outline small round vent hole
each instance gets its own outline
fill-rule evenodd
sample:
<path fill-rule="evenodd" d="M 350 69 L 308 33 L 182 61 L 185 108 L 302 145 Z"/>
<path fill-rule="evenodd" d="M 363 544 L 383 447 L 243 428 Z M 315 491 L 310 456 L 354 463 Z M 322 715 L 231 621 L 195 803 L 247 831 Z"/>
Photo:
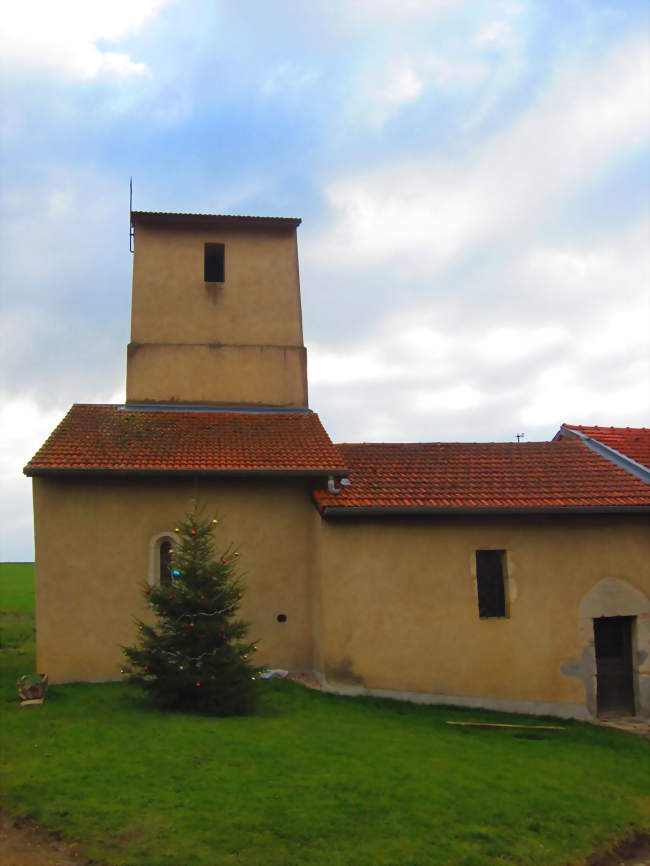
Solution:
<path fill-rule="evenodd" d="M 281 613 L 277 615 L 277 620 L 280 624 L 286 622 L 287 618 L 286 614 L 282 613 Z"/>

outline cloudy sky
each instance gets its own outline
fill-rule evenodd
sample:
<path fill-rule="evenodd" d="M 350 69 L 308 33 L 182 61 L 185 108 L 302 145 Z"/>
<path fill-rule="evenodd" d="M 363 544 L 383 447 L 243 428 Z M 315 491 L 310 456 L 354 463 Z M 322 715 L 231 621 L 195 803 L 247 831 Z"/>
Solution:
<path fill-rule="evenodd" d="M 132 260 L 128 248 L 128 179 L 133 174 L 136 209 L 298 216 L 305 338 L 309 354 L 310 402 L 335 440 L 501 440 L 550 438 L 562 422 L 649 425 L 650 30 L 646 0 L 509 2 L 470 0 L 92 0 L 3 3 L 0 43 L 0 277 L 2 308 L 0 435 L 0 561 L 33 556 L 30 484 L 20 469 L 73 402 L 123 401 Z"/>

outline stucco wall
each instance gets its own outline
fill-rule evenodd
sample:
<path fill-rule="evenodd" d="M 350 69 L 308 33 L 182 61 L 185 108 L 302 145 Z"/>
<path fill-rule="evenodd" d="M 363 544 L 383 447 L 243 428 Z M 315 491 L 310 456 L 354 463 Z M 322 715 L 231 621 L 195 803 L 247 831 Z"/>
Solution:
<path fill-rule="evenodd" d="M 437 700 L 586 717 L 595 712 L 595 658 L 593 652 L 593 627 L 585 632 L 581 601 L 599 582 L 607 579 L 627 582 L 645 599 L 650 595 L 650 538 L 647 519 L 628 517 L 568 517 L 560 518 L 484 518 L 333 520 L 322 523 L 320 612 L 322 636 L 320 671 L 330 687 L 344 691 L 398 692 Z M 506 550 L 508 618 L 479 619 L 474 558 L 476 549 Z M 645 704 L 650 673 L 647 656 L 650 645 L 650 621 L 641 608 L 625 613 L 638 615 L 638 643 L 635 656 L 637 688 L 644 703 L 639 709 L 650 714 L 650 704 Z"/>
<path fill-rule="evenodd" d="M 135 231 L 131 340 L 127 356 L 127 401 L 225 402 L 307 406 L 306 355 L 303 342 L 296 232 L 294 228 L 207 228 L 155 227 L 137 224 Z M 221 242 L 225 248 L 225 279 L 223 283 L 204 283 L 204 244 Z"/>
<path fill-rule="evenodd" d="M 149 573 L 150 543 L 173 527 L 194 496 L 220 514 L 220 541 L 236 541 L 247 576 L 243 615 L 252 622 L 251 636 L 260 639 L 260 663 L 296 670 L 315 670 L 332 690 L 381 694 L 587 718 L 595 713 L 595 668 L 593 616 L 635 616 L 634 659 L 637 710 L 650 715 L 650 536 L 647 518 L 630 516 L 395 519 L 321 521 L 311 501 L 308 481 L 275 480 L 143 481 L 34 479 L 34 484 L 37 610 L 37 665 L 55 681 L 116 679 L 122 659 L 120 645 L 134 642 L 133 616 L 147 614 L 140 588 Z M 477 548 L 506 550 L 508 618 L 479 619 L 474 561 Z M 287 622 L 277 623 L 277 613 L 286 613 Z"/>
<path fill-rule="evenodd" d="M 204 343 L 284 345 L 302 346 L 303 342 L 299 286 L 296 229 L 280 228 L 276 230 L 249 228 L 160 228 L 137 224 L 135 231 L 131 341 L 137 343 Z M 204 281 L 204 243 L 223 243 L 225 247 L 225 283 L 207 285 Z"/>
<path fill-rule="evenodd" d="M 134 642 L 136 634 L 132 616 L 147 617 L 141 588 L 148 575 L 150 543 L 157 535 L 172 530 L 194 497 L 221 516 L 216 538 L 225 548 L 232 539 L 237 545 L 246 588 L 241 615 L 252 623 L 250 637 L 260 641 L 259 662 L 297 670 L 312 669 L 312 625 L 313 533 L 318 518 L 310 501 L 307 482 L 286 480 L 262 481 L 152 481 L 70 480 L 35 478 L 33 483 L 35 512 L 37 669 L 48 673 L 52 682 L 117 679 L 122 661 L 120 646 Z M 287 621 L 281 625 L 276 619 L 278 613 L 286 613 Z"/>
<path fill-rule="evenodd" d="M 127 381 L 126 393 L 128 402 L 168 402 L 254 404 L 307 407 L 308 403 L 307 388 L 306 349 L 298 347 L 132 344 L 128 346 Z"/>

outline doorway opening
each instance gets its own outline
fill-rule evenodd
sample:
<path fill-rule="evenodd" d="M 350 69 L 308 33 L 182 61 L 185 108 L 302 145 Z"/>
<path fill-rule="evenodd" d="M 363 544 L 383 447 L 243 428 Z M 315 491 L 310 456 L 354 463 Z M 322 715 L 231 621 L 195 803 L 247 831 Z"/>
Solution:
<path fill-rule="evenodd" d="M 628 616 L 599 617 L 593 620 L 595 645 L 597 684 L 597 710 L 599 715 L 635 715 L 632 652 L 632 627 L 635 617 Z"/>

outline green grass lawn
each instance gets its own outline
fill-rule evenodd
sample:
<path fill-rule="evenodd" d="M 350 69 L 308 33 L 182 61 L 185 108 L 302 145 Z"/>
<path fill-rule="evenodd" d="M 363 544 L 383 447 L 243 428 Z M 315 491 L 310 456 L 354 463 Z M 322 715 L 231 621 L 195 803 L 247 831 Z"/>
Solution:
<path fill-rule="evenodd" d="M 435 866 L 579 863 L 596 847 L 639 828 L 650 829 L 649 752 L 647 743 L 617 732 L 571 722 L 562 733 L 457 728 L 445 724 L 448 719 L 485 719 L 536 723 L 536 719 L 371 699 L 351 699 L 315 693 L 290 682 L 261 683 L 260 711 L 250 718 L 215 719 L 154 710 L 135 687 L 124 684 L 55 686 L 41 709 L 19 709 L 14 685 L 19 674 L 33 671 L 33 566 L 0 566 L 1 647 L 0 652 L 0 791 L 6 808 L 14 815 L 29 815 L 69 838 L 83 840 L 87 855 L 114 864 L 157 866 L 161 864 L 264 866 L 367 866 L 377 864 Z"/>

